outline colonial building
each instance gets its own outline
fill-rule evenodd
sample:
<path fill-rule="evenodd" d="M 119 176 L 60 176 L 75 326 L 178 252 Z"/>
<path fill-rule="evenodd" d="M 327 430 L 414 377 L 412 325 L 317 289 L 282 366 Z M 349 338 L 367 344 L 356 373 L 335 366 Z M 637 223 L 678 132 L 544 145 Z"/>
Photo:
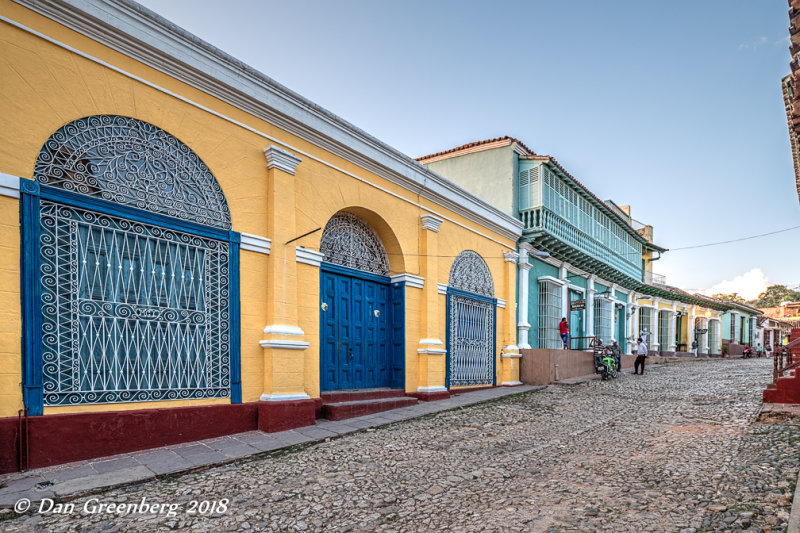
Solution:
<path fill-rule="evenodd" d="M 728 346 L 729 355 L 742 355 L 745 346 L 755 347 L 756 339 L 757 318 L 763 314 L 760 310 L 745 304 L 733 302 L 725 302 L 729 307 L 722 319 L 722 327 L 723 343 Z"/>
<path fill-rule="evenodd" d="M 515 317 L 516 243 L 522 233 L 522 223 L 338 117 L 129 0 L 2 1 L 2 106 L 0 155 L 0 309 L 0 443 L 0 471 L 39 466 L 260 428 L 268 432 L 314 423 L 314 418 L 341 407 L 341 391 L 378 390 L 395 404 L 446 397 L 455 389 L 519 384 Z"/>
<path fill-rule="evenodd" d="M 800 0 L 788 0 L 789 7 L 790 33 L 790 45 L 789 49 L 791 56 L 790 67 L 791 73 L 782 79 L 781 83 L 788 124 L 790 143 L 795 174 L 796 187 L 799 201 L 800 201 Z"/>
<path fill-rule="evenodd" d="M 667 286 L 663 277 L 653 273 L 652 264 L 667 250 L 653 243 L 653 228 L 631 219 L 629 207 L 600 199 L 570 174 L 552 157 L 536 153 L 511 136 L 468 144 L 423 157 L 417 160 L 517 218 L 524 224 L 519 246 L 518 344 L 520 348 L 558 349 L 562 346 L 558 325 L 563 316 L 570 322 L 571 349 L 588 349 L 591 340 L 617 341 L 624 352 L 629 352 L 638 337 L 642 337 L 653 354 L 669 355 L 690 349 L 692 340 L 698 339 L 701 354 L 719 354 L 721 338 L 720 316 L 728 307 L 721 303 Z"/>

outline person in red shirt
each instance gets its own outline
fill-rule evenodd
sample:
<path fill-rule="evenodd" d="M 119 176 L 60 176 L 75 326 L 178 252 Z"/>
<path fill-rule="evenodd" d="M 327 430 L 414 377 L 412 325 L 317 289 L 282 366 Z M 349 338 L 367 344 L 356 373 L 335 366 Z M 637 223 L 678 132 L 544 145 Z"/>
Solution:
<path fill-rule="evenodd" d="M 563 349 L 569 349 L 569 326 L 566 318 L 562 318 L 562 319 L 559 325 L 559 330 L 563 343 Z"/>

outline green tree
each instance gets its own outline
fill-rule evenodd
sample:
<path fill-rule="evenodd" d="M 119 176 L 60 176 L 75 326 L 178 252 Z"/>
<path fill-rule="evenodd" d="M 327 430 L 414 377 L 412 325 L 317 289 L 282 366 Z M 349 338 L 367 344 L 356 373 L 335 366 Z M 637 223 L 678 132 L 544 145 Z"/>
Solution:
<path fill-rule="evenodd" d="M 723 294 L 721 293 L 717 294 L 713 294 L 712 297 L 720 300 L 729 301 L 738 303 L 747 304 L 747 301 L 742 297 L 738 295 L 739 294 L 735 292 L 730 294 Z"/>
<path fill-rule="evenodd" d="M 800 301 L 800 291 L 790 289 L 783 285 L 772 285 L 759 295 L 757 299 L 750 303 L 756 307 L 774 307 L 778 306 L 785 301 Z"/>

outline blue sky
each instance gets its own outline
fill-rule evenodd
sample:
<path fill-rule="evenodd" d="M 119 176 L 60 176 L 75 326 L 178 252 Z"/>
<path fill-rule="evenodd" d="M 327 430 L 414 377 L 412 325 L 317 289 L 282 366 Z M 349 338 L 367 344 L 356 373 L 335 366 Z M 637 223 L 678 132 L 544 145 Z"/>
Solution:
<path fill-rule="evenodd" d="M 722 241 L 800 225 L 800 206 L 796 193 L 780 79 L 789 72 L 787 1 L 783 0 L 675 0 L 667 4 L 644 0 L 479 2 L 463 1 L 312 1 L 284 2 L 145 0 L 144 5 L 414 158 L 469 142 L 506 135 L 514 136 L 538 153 L 552 155 L 601 198 L 632 205 L 634 218 L 655 226 L 656 243 L 671 248 Z M 800 285 L 800 234 L 800 230 L 738 243 L 668 253 L 654 266 L 670 283 L 686 289 L 708 289 L 725 280 L 733 283 L 718 288 L 753 292 L 766 282 Z"/>

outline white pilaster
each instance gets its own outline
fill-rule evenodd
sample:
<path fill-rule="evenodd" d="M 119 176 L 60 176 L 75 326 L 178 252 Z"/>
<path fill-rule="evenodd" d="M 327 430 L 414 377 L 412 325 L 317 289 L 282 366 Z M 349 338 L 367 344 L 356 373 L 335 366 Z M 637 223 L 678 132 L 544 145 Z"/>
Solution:
<path fill-rule="evenodd" d="M 519 272 L 518 297 L 518 345 L 520 349 L 530 349 L 529 338 L 529 330 L 531 326 L 528 320 L 528 304 L 529 286 L 530 270 L 532 266 L 528 261 L 529 254 L 527 248 L 521 246 L 520 248 L 518 268 Z"/>
<path fill-rule="evenodd" d="M 569 299 L 568 274 L 567 263 L 563 263 L 559 269 L 559 278 L 565 282 L 561 287 L 561 312 L 561 316 L 569 319 L 569 304 L 568 297 Z"/>
<path fill-rule="evenodd" d="M 586 304 L 586 337 L 592 337 L 595 335 L 594 328 L 594 297 L 596 290 L 594 287 L 595 279 L 594 274 L 587 279 Z"/>

